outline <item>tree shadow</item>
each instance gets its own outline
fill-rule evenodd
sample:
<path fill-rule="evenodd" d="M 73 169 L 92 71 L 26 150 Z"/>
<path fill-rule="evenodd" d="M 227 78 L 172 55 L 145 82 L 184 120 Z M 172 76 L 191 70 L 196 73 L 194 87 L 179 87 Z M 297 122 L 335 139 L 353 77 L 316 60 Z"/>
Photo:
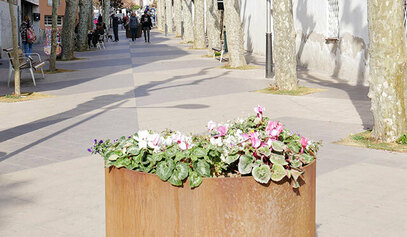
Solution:
<path fill-rule="evenodd" d="M 154 88 L 160 85 L 164 85 L 174 81 L 199 75 L 201 76 L 206 74 L 209 68 L 205 68 L 196 73 L 180 76 L 175 76 L 163 81 L 151 82 L 145 85 L 140 86 L 123 94 L 104 95 L 96 97 L 89 101 L 78 105 L 76 108 L 29 123 L 1 131 L 0 132 L 0 142 L 4 142 L 24 134 L 32 132 L 79 116 L 92 111 L 98 110 L 103 108 L 103 110 L 64 128 L 54 132 L 53 133 L 28 144 L 21 148 L 7 154 L 0 158 L 0 162 L 10 158 L 32 147 L 44 142 L 85 122 L 95 118 L 111 110 L 119 108 L 122 105 L 127 101 L 131 99 L 143 97 L 149 95 L 151 91 L 156 91 L 174 87 L 180 87 L 194 85 L 198 85 L 204 81 L 215 79 L 226 75 L 230 72 L 225 72 L 216 76 L 203 78 L 174 86 L 167 86 L 159 88 Z M 197 109 L 196 105 L 181 105 L 177 108 L 192 109 Z M 137 107 L 133 107 L 135 110 Z"/>
<path fill-rule="evenodd" d="M 370 111 L 363 102 L 369 102 L 369 98 L 367 96 L 368 90 L 369 92 L 369 87 L 365 86 L 361 84 L 353 86 L 347 83 L 349 82 L 341 79 L 337 79 L 334 81 L 330 81 L 316 77 L 310 74 L 308 70 L 304 69 L 297 72 L 300 78 L 305 81 L 311 83 L 317 84 L 324 87 L 333 88 L 339 89 L 347 93 L 352 103 L 359 115 L 362 121 L 363 129 L 367 130 L 371 129 L 373 125 L 373 120 L 372 115 Z"/>
<path fill-rule="evenodd" d="M 305 45 L 307 42 L 310 36 L 313 32 L 315 28 L 316 24 L 316 22 L 314 19 L 313 15 L 308 14 L 306 0 L 298 0 L 297 2 L 296 15 L 301 25 L 302 32 L 301 33 L 301 40 L 299 48 L 297 54 L 297 63 L 300 64 L 301 58 Z"/>

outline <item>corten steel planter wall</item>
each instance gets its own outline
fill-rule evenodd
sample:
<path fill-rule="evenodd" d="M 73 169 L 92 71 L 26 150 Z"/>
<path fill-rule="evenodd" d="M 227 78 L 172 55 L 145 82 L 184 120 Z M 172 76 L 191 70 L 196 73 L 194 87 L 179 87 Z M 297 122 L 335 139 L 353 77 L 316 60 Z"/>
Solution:
<path fill-rule="evenodd" d="M 315 236 L 315 192 L 316 164 L 314 162 L 305 168 L 304 181 L 299 189 L 294 191 L 290 183 L 285 179 L 278 183 L 271 182 L 267 185 L 258 184 L 252 177 L 228 178 L 206 178 L 199 187 L 191 190 L 187 181 L 183 188 L 175 187 L 166 182 L 161 181 L 157 175 L 116 168 L 106 169 L 106 233 L 107 237 L 148 236 L 183 236 L 187 237 L 198 236 L 268 236 Z"/>

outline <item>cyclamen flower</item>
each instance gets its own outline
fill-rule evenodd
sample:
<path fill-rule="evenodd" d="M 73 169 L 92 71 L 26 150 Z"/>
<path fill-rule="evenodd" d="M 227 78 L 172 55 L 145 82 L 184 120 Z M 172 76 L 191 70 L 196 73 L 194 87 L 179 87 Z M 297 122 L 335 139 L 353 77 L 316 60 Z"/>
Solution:
<path fill-rule="evenodd" d="M 269 121 L 269 122 L 266 129 L 266 134 L 274 138 L 277 138 L 283 130 L 283 126 L 280 122 L 274 121 Z"/>
<path fill-rule="evenodd" d="M 227 133 L 227 127 L 225 126 L 219 126 L 217 130 L 218 130 L 219 134 L 218 136 L 225 136 Z"/>
<path fill-rule="evenodd" d="M 210 140 L 210 143 L 213 145 L 222 146 L 223 142 L 222 143 L 222 138 L 218 137 L 220 138 L 216 138 L 212 137 Z"/>
<path fill-rule="evenodd" d="M 211 121 L 209 121 L 207 127 L 208 125 L 208 129 L 211 131 L 215 129 L 217 125 L 215 122 Z"/>
<path fill-rule="evenodd" d="M 257 114 L 257 117 L 261 119 L 263 118 L 263 115 L 262 115 L 265 110 L 265 108 L 264 108 L 259 105 L 258 106 L 254 108 L 254 110 Z"/>
<path fill-rule="evenodd" d="M 257 148 L 261 145 L 261 140 L 259 139 L 258 132 L 252 132 L 251 135 L 251 139 L 252 147 Z"/>
<path fill-rule="evenodd" d="M 300 154 L 301 152 L 301 155 L 304 151 L 304 148 L 306 148 L 308 144 L 309 139 L 304 137 L 301 137 L 301 141 L 300 141 L 302 146 Z"/>
<path fill-rule="evenodd" d="M 258 132 L 251 131 L 249 134 L 243 134 L 243 138 L 244 136 L 245 140 L 250 139 L 252 146 L 252 147 L 257 148 L 261 145 L 261 141 L 258 135 Z"/>

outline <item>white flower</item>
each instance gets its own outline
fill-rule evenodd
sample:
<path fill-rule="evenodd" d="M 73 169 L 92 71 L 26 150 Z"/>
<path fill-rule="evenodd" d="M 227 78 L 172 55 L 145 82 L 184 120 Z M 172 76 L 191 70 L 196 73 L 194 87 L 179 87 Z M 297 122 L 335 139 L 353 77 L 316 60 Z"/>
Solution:
<path fill-rule="evenodd" d="M 212 137 L 210 140 L 211 144 L 214 145 L 221 146 L 223 145 L 222 138 L 220 137 L 216 138 Z"/>
<path fill-rule="evenodd" d="M 139 149 L 147 148 L 147 141 L 145 140 L 139 140 L 138 143 Z"/>
<path fill-rule="evenodd" d="M 215 129 L 217 125 L 215 121 L 214 123 L 212 120 L 208 122 L 208 126 L 207 124 L 209 130 L 211 131 Z"/>

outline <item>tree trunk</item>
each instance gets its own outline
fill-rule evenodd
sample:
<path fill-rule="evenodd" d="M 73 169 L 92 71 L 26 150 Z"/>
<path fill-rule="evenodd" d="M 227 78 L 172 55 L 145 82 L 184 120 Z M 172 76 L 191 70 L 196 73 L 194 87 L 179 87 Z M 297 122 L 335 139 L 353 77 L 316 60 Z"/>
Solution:
<path fill-rule="evenodd" d="M 168 32 L 173 32 L 173 26 L 174 28 L 173 21 L 173 14 L 172 0 L 166 0 L 165 4 L 166 10 L 166 20 L 167 28 Z"/>
<path fill-rule="evenodd" d="M 211 48 L 220 48 L 221 44 L 220 43 L 220 34 L 221 30 L 220 27 L 220 23 L 218 20 L 218 11 L 217 0 L 207 0 L 207 10 L 206 14 L 207 18 L 207 23 L 208 45 L 208 56 L 213 56 L 214 52 Z"/>
<path fill-rule="evenodd" d="M 227 40 L 227 44 L 230 57 L 230 67 L 241 67 L 247 65 L 245 58 L 245 54 L 243 36 L 242 23 L 240 17 L 240 8 L 238 0 L 224 0 L 224 17 L 226 29 Z"/>
<path fill-rule="evenodd" d="M 156 21 L 157 29 L 161 31 L 163 30 L 162 23 L 162 18 L 161 20 L 162 16 L 162 1 L 164 0 L 157 0 L 157 6 L 156 17 Z"/>
<path fill-rule="evenodd" d="M 165 23 L 166 19 L 166 12 L 165 1 L 167 0 L 160 0 L 160 7 L 161 11 L 159 21 L 160 19 L 159 23 L 161 27 L 161 30 L 164 31 L 165 29 L 166 21 Z"/>
<path fill-rule="evenodd" d="M 90 1 L 90 6 L 88 10 L 90 11 L 88 17 L 89 17 L 88 24 L 89 22 L 88 30 L 92 30 L 94 25 L 94 5 L 93 1 Z"/>
<path fill-rule="evenodd" d="M 58 4 L 58 0 L 52 0 L 52 22 L 51 49 L 51 53 L 49 61 L 50 62 L 50 66 L 49 70 L 52 72 L 56 71 L 56 66 L 57 46 L 57 19 L 58 15 L 57 12 Z"/>
<path fill-rule="evenodd" d="M 406 95 L 406 54 L 406 44 L 405 33 L 403 23 L 403 1 L 377 1 L 369 0 L 368 3 L 369 49 L 369 62 L 370 76 L 369 81 L 370 85 L 369 96 L 371 99 L 371 109 L 374 119 L 374 125 L 372 137 L 380 141 L 388 142 L 392 142 L 399 138 L 403 133 L 407 132 Z"/>
<path fill-rule="evenodd" d="M 181 10 L 182 0 L 174 0 L 174 5 L 175 17 L 174 17 L 176 29 L 176 35 L 177 37 L 181 37 L 182 35 L 181 23 L 182 19 L 182 15 Z"/>
<path fill-rule="evenodd" d="M 74 58 L 74 46 L 75 48 L 74 35 L 75 23 L 77 14 L 78 4 L 78 0 L 66 0 L 66 6 L 63 24 L 61 41 L 62 39 L 62 59 L 65 60 L 70 60 Z"/>
<path fill-rule="evenodd" d="M 89 0 L 79 0 L 79 15 L 78 36 L 77 40 L 78 50 L 80 51 L 84 51 L 88 49 L 88 40 L 89 16 L 91 5 Z"/>
<path fill-rule="evenodd" d="M 20 64 L 19 62 L 18 47 L 18 42 L 17 23 L 15 14 L 14 9 L 14 5 L 12 4 L 13 0 L 9 0 L 9 8 L 12 27 L 13 49 L 13 53 L 14 63 L 13 61 L 15 71 L 14 74 L 15 87 L 15 91 L 14 93 L 16 97 L 20 97 L 21 94 L 20 89 L 20 72 L 19 68 Z"/>
<path fill-rule="evenodd" d="M 296 70 L 296 51 L 295 32 L 293 20 L 293 13 L 292 0 L 273 0 L 273 26 L 274 30 L 273 51 L 273 56 L 275 72 L 275 79 L 276 87 L 281 90 L 294 90 L 298 89 L 298 82 Z"/>
<path fill-rule="evenodd" d="M 112 1 L 108 0 L 104 0 L 103 21 L 105 24 L 107 29 L 105 30 L 108 31 L 110 27 L 110 2 Z"/>
<path fill-rule="evenodd" d="M 204 15 L 204 0 L 195 0 L 194 3 L 194 8 L 195 12 L 194 17 L 194 48 L 198 49 L 202 49 L 206 48 L 206 44 L 205 40 L 206 36 L 205 36 Z"/>
<path fill-rule="evenodd" d="M 184 41 L 187 42 L 193 42 L 194 40 L 193 22 L 192 17 L 192 4 L 191 0 L 182 0 L 183 21 L 184 31 Z"/>

